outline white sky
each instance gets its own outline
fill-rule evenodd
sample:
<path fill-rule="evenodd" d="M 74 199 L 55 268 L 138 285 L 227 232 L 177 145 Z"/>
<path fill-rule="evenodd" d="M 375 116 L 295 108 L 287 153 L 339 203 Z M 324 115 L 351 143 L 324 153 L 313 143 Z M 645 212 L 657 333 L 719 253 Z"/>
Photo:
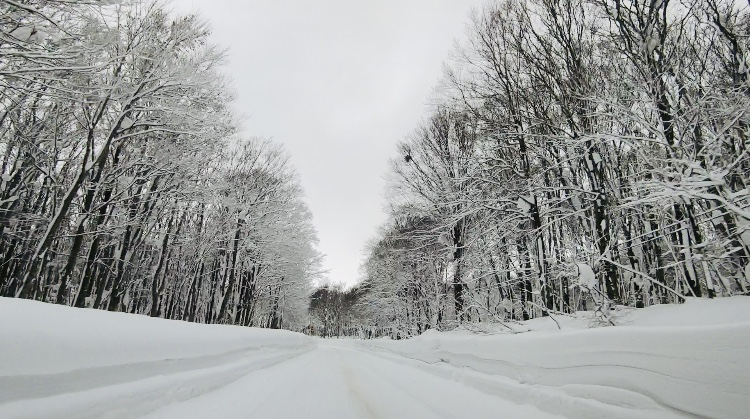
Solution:
<path fill-rule="evenodd" d="M 229 64 L 225 70 L 234 81 L 237 111 L 248 117 L 244 128 L 248 135 L 271 137 L 286 147 L 300 176 L 320 239 L 320 251 L 326 255 L 325 264 L 331 281 L 351 284 L 357 281 L 365 243 L 385 220 L 383 193 L 389 158 L 396 156 L 396 142 L 412 132 L 425 113 L 427 101 L 442 72 L 442 63 L 448 58 L 454 40 L 464 36 L 472 7 L 481 7 L 483 0 L 173 0 L 170 7 L 180 12 L 196 11 L 211 23 L 214 42 L 229 49 Z"/>

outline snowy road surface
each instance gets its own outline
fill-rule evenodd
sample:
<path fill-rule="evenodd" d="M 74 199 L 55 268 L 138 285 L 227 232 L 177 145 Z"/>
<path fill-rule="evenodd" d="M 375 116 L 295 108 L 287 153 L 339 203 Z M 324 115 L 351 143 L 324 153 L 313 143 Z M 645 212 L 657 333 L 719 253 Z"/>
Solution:
<path fill-rule="evenodd" d="M 747 361 L 750 345 L 750 297 L 737 297 L 650 308 L 623 314 L 618 327 L 588 328 L 586 312 L 580 318 L 536 319 L 516 326 L 529 329 L 523 333 L 478 333 L 461 329 L 448 332 L 430 331 L 409 340 L 319 339 L 288 331 L 190 323 L 95 310 L 82 310 L 25 300 L 0 298 L 0 336 L 0 418 L 412 418 L 526 418 L 563 417 L 590 419 L 740 418 L 750 411 L 750 374 Z"/>
<path fill-rule="evenodd" d="M 101 418 L 149 417 L 154 418 L 468 418 L 535 418 L 558 417 L 541 411 L 534 406 L 517 404 L 509 400 L 486 394 L 459 382 L 430 373 L 409 365 L 383 358 L 353 347 L 350 342 L 319 340 L 317 348 L 302 351 L 276 350 L 254 350 L 244 356 L 231 354 L 189 361 L 164 361 L 59 374 L 33 379 L 21 377 L 0 379 L 0 418 Z"/>
<path fill-rule="evenodd" d="M 184 402 L 168 406 L 153 413 L 154 418 L 216 417 L 233 418 L 443 418 L 556 417 L 529 406 L 518 405 L 509 401 L 482 393 L 470 387 L 339 344 L 335 341 L 321 341 L 318 348 L 274 367 L 255 372 L 224 388 Z"/>

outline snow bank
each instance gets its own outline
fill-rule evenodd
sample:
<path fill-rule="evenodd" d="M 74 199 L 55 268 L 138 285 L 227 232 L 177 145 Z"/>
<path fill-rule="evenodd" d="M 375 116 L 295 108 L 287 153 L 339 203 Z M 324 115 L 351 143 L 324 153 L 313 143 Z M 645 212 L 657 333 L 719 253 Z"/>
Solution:
<path fill-rule="evenodd" d="M 392 341 L 380 340 L 363 343 L 364 347 L 434 364 L 461 367 L 465 370 L 501 377 L 509 377 L 517 383 L 533 387 L 550 387 L 574 397 L 586 398 L 620 406 L 645 407 L 650 403 L 655 403 L 673 414 L 729 418 L 745 417 L 750 409 L 750 297 L 733 297 L 713 300 L 690 300 L 686 304 L 658 306 L 624 312 L 619 319 L 617 327 L 584 329 L 592 313 L 581 313 L 577 318 L 556 316 L 562 330 L 551 319 L 536 319 L 516 327 L 529 332 L 515 334 L 505 333 L 479 335 L 465 330 L 445 333 L 431 332 L 407 341 Z M 527 391 L 517 393 L 525 398 Z M 487 381 L 478 385 L 488 387 Z"/>
<path fill-rule="evenodd" d="M 150 318 L 144 316 L 74 308 L 18 299 L 0 298 L 0 377 L 56 374 L 83 369 L 150 362 L 154 361 L 204 357 L 263 348 L 298 349 L 315 347 L 314 340 L 301 334 L 293 332 L 232 326 L 206 325 L 178 321 Z"/>

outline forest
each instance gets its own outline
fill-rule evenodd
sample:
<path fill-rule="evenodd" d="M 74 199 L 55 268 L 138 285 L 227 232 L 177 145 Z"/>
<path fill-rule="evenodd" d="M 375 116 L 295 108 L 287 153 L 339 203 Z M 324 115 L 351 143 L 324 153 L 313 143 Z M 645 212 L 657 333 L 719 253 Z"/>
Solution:
<path fill-rule="evenodd" d="M 750 411 L 750 61 L 750 3 L 744 0 L 470 0 L 285 1 L 267 0 L 0 0 L 0 418 L 498 418 L 740 418 Z"/>
<path fill-rule="evenodd" d="M 145 1 L 0 0 L 0 296 L 197 322 L 289 329 L 325 336 L 404 337 L 482 323 L 502 324 L 587 310 L 594 313 L 594 325 L 616 324 L 616 308 L 682 303 L 688 298 L 715 298 L 750 293 L 750 15 L 746 4 L 736 0 L 509 0 L 492 1 L 468 17 L 467 40 L 456 44 L 423 119 L 394 151 L 387 188 L 388 220 L 368 244 L 359 282 L 356 286 L 319 285 L 324 274 L 311 212 L 287 151 L 273 140 L 244 136 L 241 120 L 232 109 L 232 85 L 222 73 L 226 51 L 210 41 L 210 28 L 198 15 L 177 15 L 161 4 Z"/>
<path fill-rule="evenodd" d="M 616 308 L 685 302 L 688 297 L 715 298 L 748 293 L 750 285 L 750 114 L 750 16 L 745 2 L 725 0 L 503 0 L 490 3 L 470 18 L 467 41 L 459 44 L 445 66 L 445 75 L 431 101 L 431 109 L 411 135 L 402 141 L 390 167 L 388 196 L 389 220 L 370 244 L 361 282 L 354 289 L 326 288 L 326 292 L 338 295 L 335 310 L 320 311 L 321 325 L 358 337 L 373 333 L 396 338 L 415 336 L 429 329 L 446 330 L 482 322 L 505 323 L 588 310 L 593 313 L 592 325 L 616 324 Z"/>
<path fill-rule="evenodd" d="M 158 3 L 142 1 L 1 0 L 0 5 L 0 158 L 0 295 L 68 305 L 198 322 L 281 328 L 306 322 L 310 282 L 320 269 L 316 235 L 297 175 L 284 148 L 268 139 L 242 137 L 240 120 L 231 110 L 232 88 L 221 72 L 225 51 L 209 41 L 209 27 L 197 15 L 177 16 Z"/>

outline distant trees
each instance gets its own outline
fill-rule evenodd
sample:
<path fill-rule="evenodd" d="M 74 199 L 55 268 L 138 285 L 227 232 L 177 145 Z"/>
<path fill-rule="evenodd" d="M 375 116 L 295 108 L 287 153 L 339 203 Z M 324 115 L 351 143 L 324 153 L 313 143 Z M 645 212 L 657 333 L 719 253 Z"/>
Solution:
<path fill-rule="evenodd" d="M 311 319 L 307 333 L 323 337 L 334 337 L 347 336 L 364 338 L 372 336 L 372 330 L 364 327 L 365 323 L 361 314 L 361 300 L 364 290 L 361 285 L 348 289 L 335 285 L 325 285 L 315 289 L 310 297 L 309 312 Z"/>
<path fill-rule="evenodd" d="M 457 51 L 449 66 L 436 106 L 412 136 L 402 142 L 391 174 L 391 219 L 376 240 L 365 266 L 367 294 L 362 298 L 382 309 L 370 312 L 368 322 L 411 335 L 468 321 L 512 321 L 594 307 L 605 308 L 615 304 L 638 306 L 682 301 L 689 296 L 710 298 L 748 292 L 750 284 L 750 162 L 748 132 L 750 75 L 748 49 L 750 17 L 747 6 L 736 1 L 602 0 L 502 0 L 473 15 L 468 41 Z"/>
<path fill-rule="evenodd" d="M 218 69 L 223 58 L 220 50 L 208 42 L 208 27 L 196 16 L 173 17 L 153 2 L 23 1 L 0 0 L 0 191 L 0 295 L 177 319 L 271 327 L 299 327 L 305 314 L 308 282 L 317 270 L 316 235 L 296 177 L 282 148 L 266 140 L 237 138 L 235 121 L 227 108 L 232 95 Z"/>
<path fill-rule="evenodd" d="M 296 177 L 282 148 L 264 139 L 238 139 L 237 126 L 227 105 L 232 97 L 218 69 L 223 54 L 208 42 L 208 28 L 195 16 L 172 17 L 155 3 L 45 0 L 0 1 L 0 295 L 193 321 L 272 327 L 300 327 L 311 316 L 325 335 L 386 335 L 404 337 L 465 322 L 514 321 L 587 308 L 679 302 L 690 296 L 711 298 L 750 292 L 750 55 L 750 14 L 745 4 L 732 0 L 501 0 L 474 14 L 468 40 L 453 56 L 432 112 L 401 145 L 392 165 L 390 194 L 391 218 L 369 248 L 364 282 L 353 290 L 320 288 L 309 301 L 309 281 L 319 269 L 315 233 Z"/>

